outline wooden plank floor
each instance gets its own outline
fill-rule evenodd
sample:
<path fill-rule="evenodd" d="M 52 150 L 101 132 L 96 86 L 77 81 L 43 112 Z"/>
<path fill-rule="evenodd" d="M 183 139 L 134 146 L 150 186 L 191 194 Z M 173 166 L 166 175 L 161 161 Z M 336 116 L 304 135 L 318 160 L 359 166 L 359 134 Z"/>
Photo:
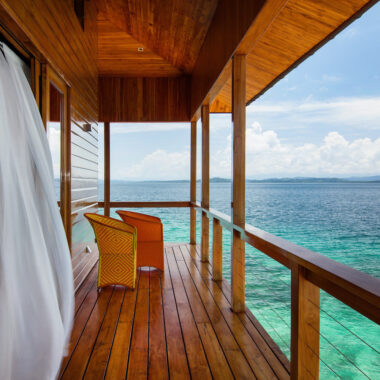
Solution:
<path fill-rule="evenodd" d="M 108 287 L 97 293 L 96 285 L 97 267 L 93 269 L 76 294 L 75 319 L 68 355 L 63 361 L 59 378 L 72 380 L 81 379 L 203 379 L 289 379 L 289 363 L 281 352 L 250 312 L 235 314 L 231 311 L 229 284 L 225 281 L 215 282 L 211 280 L 209 264 L 200 262 L 198 246 L 167 244 L 165 248 L 165 269 L 163 273 L 152 268 L 144 268 L 138 271 L 137 287 L 134 291 L 117 286 Z"/>

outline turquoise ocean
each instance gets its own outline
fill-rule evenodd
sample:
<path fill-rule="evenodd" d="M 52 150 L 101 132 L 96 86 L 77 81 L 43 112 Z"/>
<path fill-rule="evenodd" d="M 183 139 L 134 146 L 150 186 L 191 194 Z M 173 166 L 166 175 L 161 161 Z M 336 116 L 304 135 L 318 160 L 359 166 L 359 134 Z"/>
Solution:
<path fill-rule="evenodd" d="M 259 183 L 246 184 L 246 219 L 247 223 L 374 276 L 380 278 L 380 182 L 356 183 Z M 380 327 L 321 290 L 320 367 L 320 379 L 380 379 Z M 253 313 L 286 355 L 290 358 L 290 271 L 247 244 L 246 249 L 246 302 Z M 189 182 L 133 182 L 111 181 L 111 201 L 181 201 L 189 199 Z M 164 238 L 166 242 L 189 242 L 189 210 L 177 208 L 153 209 L 135 210 L 160 217 L 164 226 Z M 210 188 L 211 207 L 230 215 L 231 183 L 211 183 Z M 230 250 L 231 234 L 224 229 L 223 242 L 223 275 L 230 281 Z M 200 215 L 198 215 L 197 232 L 197 242 L 200 243 Z M 103 199 L 101 185 L 99 199 Z M 200 185 L 198 187 L 198 199 L 200 199 Z M 210 229 L 210 241 L 212 238 L 212 229 Z M 117 217 L 113 208 L 112 215 Z"/>

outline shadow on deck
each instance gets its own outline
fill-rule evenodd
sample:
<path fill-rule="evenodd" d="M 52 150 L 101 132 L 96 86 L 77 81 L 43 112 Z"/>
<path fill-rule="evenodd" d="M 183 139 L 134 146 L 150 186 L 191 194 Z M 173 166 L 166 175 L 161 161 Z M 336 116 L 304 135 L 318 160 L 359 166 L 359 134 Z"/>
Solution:
<path fill-rule="evenodd" d="M 165 250 L 165 273 L 149 268 L 139 270 L 136 291 L 117 286 L 105 288 L 98 295 L 96 286 L 97 268 L 93 269 L 76 294 L 75 319 L 68 355 L 63 361 L 60 378 L 73 380 L 82 378 L 99 379 L 149 378 L 154 379 L 209 379 L 213 378 L 222 379 L 289 379 L 289 362 L 250 312 L 236 314 L 231 311 L 229 285 L 226 281 L 212 282 L 209 263 L 200 263 L 198 248 L 185 244 L 167 244 Z"/>

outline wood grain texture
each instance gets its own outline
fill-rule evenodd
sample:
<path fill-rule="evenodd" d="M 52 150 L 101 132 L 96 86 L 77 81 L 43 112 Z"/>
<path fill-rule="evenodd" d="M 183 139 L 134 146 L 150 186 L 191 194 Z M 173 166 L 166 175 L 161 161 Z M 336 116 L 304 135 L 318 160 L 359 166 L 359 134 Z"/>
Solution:
<path fill-rule="evenodd" d="M 96 287 L 96 268 L 79 289 L 76 295 L 75 319 L 67 358 L 63 362 L 59 378 L 111 379 L 140 378 L 164 379 L 169 377 L 175 379 L 226 379 L 230 378 L 269 379 L 289 379 L 289 375 L 273 371 L 272 364 L 277 369 L 281 364 L 275 357 L 271 349 L 251 321 L 241 322 L 238 316 L 231 311 L 229 301 L 217 284 L 212 279 L 208 263 L 201 263 L 200 258 L 197 254 L 191 255 L 189 250 L 195 251 L 195 246 L 173 244 L 165 248 L 165 270 L 162 272 L 150 269 L 138 271 L 139 280 L 134 291 L 120 287 L 107 287 L 97 294 Z M 271 366 L 265 360 L 271 353 L 272 357 Z"/>
<path fill-rule="evenodd" d="M 305 60 L 315 51 L 326 43 L 339 31 L 348 25 L 366 10 L 375 3 L 375 1 L 361 0 L 345 0 L 338 2 L 305 0 L 301 1 L 293 0 L 268 0 L 262 9 L 241 45 L 237 48 L 237 52 L 247 54 L 247 83 L 246 104 L 250 103 L 272 86 L 288 72 Z M 231 95 L 232 81 L 228 80 L 212 104 L 212 112 L 232 112 L 232 100 Z"/>
<path fill-rule="evenodd" d="M 196 202 L 196 178 L 197 144 L 197 121 L 191 121 L 191 139 L 190 144 L 191 142 L 190 163 L 190 202 Z M 196 244 L 196 212 L 192 207 L 190 210 L 190 244 Z"/>
<path fill-rule="evenodd" d="M 234 224 L 244 227 L 245 223 L 245 178 L 246 144 L 246 114 L 245 103 L 246 81 L 246 64 L 244 55 L 235 55 L 232 60 L 233 88 L 233 106 L 232 119 L 233 127 L 232 150 L 233 154 L 232 161 L 232 220 Z"/>
<path fill-rule="evenodd" d="M 217 281 L 222 280 L 223 254 L 223 239 L 222 241 L 223 236 L 222 227 L 217 219 L 213 219 L 213 242 L 212 265 L 212 274 L 213 280 Z"/>
<path fill-rule="evenodd" d="M 202 207 L 207 208 L 209 207 L 210 169 L 210 132 L 209 109 L 209 105 L 203 105 L 201 113 L 202 129 Z"/>
<path fill-rule="evenodd" d="M 259 323 L 253 323 L 250 318 L 253 317 L 248 308 L 246 308 L 245 313 L 236 314 L 231 312 L 231 294 L 230 287 L 225 279 L 217 282 L 211 279 L 212 271 L 212 267 L 210 263 L 201 263 L 201 259 L 199 247 L 187 246 L 182 245 L 181 250 L 184 256 L 184 260 L 196 281 L 195 282 L 196 286 L 203 286 L 202 281 L 207 287 L 213 298 L 218 305 L 221 312 L 255 373 L 255 376 L 259 379 L 288 379 L 290 370 L 289 367 L 289 362 Z M 273 352 L 282 353 L 283 364 Z M 194 266 L 198 270 L 199 274 L 194 271 Z M 201 276 L 202 282 L 198 281 Z"/>
<path fill-rule="evenodd" d="M 236 0 L 238 1 L 220 0 L 215 11 L 214 17 L 208 31 L 200 52 L 192 74 L 191 99 L 191 116 L 195 114 L 200 106 L 204 103 L 208 95 L 214 84 L 222 73 L 239 44 L 253 23 L 264 2 L 263 0 L 254 1 Z"/>
<path fill-rule="evenodd" d="M 209 105 L 203 105 L 201 109 L 202 133 L 202 207 L 209 208 L 210 175 L 210 140 L 209 109 Z M 209 221 L 208 216 L 204 213 L 202 213 L 201 241 L 202 253 L 202 261 L 209 261 Z"/>
<path fill-rule="evenodd" d="M 97 60 L 98 64 L 99 75 L 104 76 L 118 76 L 141 77 L 174 77 L 182 75 L 181 71 L 159 55 L 155 53 L 145 45 L 135 39 L 124 30 L 120 29 L 118 26 L 107 19 L 100 13 L 97 18 L 98 34 L 98 56 Z M 142 47 L 143 51 L 139 51 Z"/>
<path fill-rule="evenodd" d="M 162 201 L 154 202 L 156 201 L 140 202 L 136 202 L 132 201 L 130 202 L 110 202 L 110 207 L 113 208 L 183 208 L 190 207 L 191 203 L 188 201 Z M 104 207 L 104 202 L 99 202 L 99 207 Z"/>
<path fill-rule="evenodd" d="M 217 218 L 222 226 L 228 230 L 240 234 L 240 238 L 249 244 L 290 269 L 295 265 L 299 265 L 306 269 L 306 275 L 307 280 L 362 314 L 376 323 L 380 323 L 380 280 L 341 263 L 335 261 L 317 253 L 247 224 L 243 228 L 232 223 L 229 216 L 213 209 L 207 208 L 202 208 L 199 203 L 192 203 L 196 210 L 206 214 L 210 218 Z"/>
<path fill-rule="evenodd" d="M 232 151 L 233 151 L 232 164 L 232 220 L 234 224 L 243 227 L 245 226 L 245 160 L 246 138 L 246 119 L 245 100 L 246 78 L 246 55 L 235 55 L 232 60 L 232 72 L 233 90 L 232 94 L 233 102 L 233 110 L 232 114 L 233 128 Z M 245 244 L 241 237 L 239 232 L 234 231 L 232 242 L 232 273 L 231 277 L 233 310 L 236 312 L 241 312 L 245 310 Z"/>
<path fill-rule="evenodd" d="M 25 34 L 29 41 L 35 48 L 57 72 L 72 87 L 72 102 L 74 106 L 79 102 L 86 110 L 85 118 L 91 121 L 97 121 L 97 75 L 96 56 L 97 52 L 96 35 L 93 25 L 96 21 L 96 11 L 93 4 L 86 2 L 86 8 L 85 31 L 83 31 L 75 14 L 72 2 L 47 0 L 1 0 L 0 5 L 13 21 Z"/>
<path fill-rule="evenodd" d="M 187 77 L 182 76 L 177 78 L 145 78 L 103 77 L 99 77 L 99 115 L 100 121 L 108 122 L 177 122 L 190 121 L 188 108 L 189 106 L 189 82 Z"/>
<path fill-rule="evenodd" d="M 209 258 L 209 219 L 206 213 L 202 213 L 201 226 L 201 243 L 202 261 L 204 262 L 208 262 Z"/>
<path fill-rule="evenodd" d="M 150 299 L 149 326 L 149 346 L 148 365 L 149 369 L 148 376 L 149 379 L 163 379 L 161 380 L 169 379 L 169 374 L 167 352 L 165 331 L 164 318 L 164 312 L 161 289 L 160 276 L 160 271 L 151 268 L 150 273 L 150 290 L 149 295 Z"/>
<path fill-rule="evenodd" d="M 320 329 L 320 290 L 318 287 L 306 280 L 305 274 L 305 270 L 296 264 L 292 269 L 291 282 L 291 380 L 312 378 L 319 379 L 319 359 L 320 337 L 319 333 Z"/>
<path fill-rule="evenodd" d="M 157 0 L 147 1 L 129 0 L 125 1 L 119 0 L 98 0 L 97 4 L 100 16 L 113 24 L 121 31 L 126 33 L 171 64 L 172 67 L 187 74 L 191 73 L 217 6 L 217 0 L 183 0 L 161 1 Z M 100 54 L 104 53 L 99 48 Z"/>
<path fill-rule="evenodd" d="M 110 214 L 110 175 L 111 177 L 110 168 L 110 123 L 105 121 L 104 126 L 104 215 L 109 216 Z"/>
<path fill-rule="evenodd" d="M 67 130 L 72 130 L 71 136 L 66 136 L 64 144 L 65 148 L 64 156 L 67 169 L 72 165 L 71 178 L 68 169 L 63 173 L 65 188 L 64 192 L 66 199 L 63 203 L 72 207 L 71 215 L 65 206 L 65 226 L 83 221 L 83 209 L 96 211 L 96 204 L 84 206 L 78 202 L 74 203 L 70 202 L 70 183 L 75 189 L 88 187 L 88 182 L 92 180 L 92 187 L 97 187 L 97 142 L 78 134 L 78 129 L 74 130 L 74 125 L 90 122 L 94 127 L 98 119 L 98 89 L 97 50 L 96 9 L 93 2 L 85 1 L 84 31 L 74 12 L 73 2 L 67 1 L 41 0 L 0 0 L 0 21 L 34 56 L 35 67 L 39 70 L 39 62 L 43 63 L 55 71 L 57 75 L 69 88 L 67 113 L 72 121 L 65 126 Z M 70 231 L 72 236 L 72 251 L 76 255 L 82 249 L 81 256 L 87 245 L 91 245 L 93 238 L 92 230 L 82 230 L 79 225 L 72 227 L 72 231 L 67 230 L 67 236 L 70 241 Z M 74 269 L 75 284 L 83 280 L 94 264 L 97 253 L 93 255 L 83 255 L 84 260 L 81 266 Z M 42 101 L 43 117 L 46 122 L 45 97 L 48 91 L 41 93 Z M 34 79 L 35 94 L 39 94 L 38 78 Z M 90 156 L 92 161 L 86 162 Z M 92 131 L 97 134 L 97 128 Z M 92 164 L 92 170 L 87 170 Z"/>
<path fill-rule="evenodd" d="M 48 137 L 51 132 L 49 123 L 54 122 L 58 122 L 60 126 L 60 143 L 59 147 L 60 155 L 60 200 L 60 211 L 69 247 L 71 248 L 71 238 L 72 234 L 71 217 L 71 172 L 72 168 L 71 163 L 71 118 L 70 114 L 71 94 L 71 89 L 65 82 L 50 66 L 43 64 L 42 69 L 41 91 L 42 95 L 41 99 L 42 103 L 42 117 Z"/>

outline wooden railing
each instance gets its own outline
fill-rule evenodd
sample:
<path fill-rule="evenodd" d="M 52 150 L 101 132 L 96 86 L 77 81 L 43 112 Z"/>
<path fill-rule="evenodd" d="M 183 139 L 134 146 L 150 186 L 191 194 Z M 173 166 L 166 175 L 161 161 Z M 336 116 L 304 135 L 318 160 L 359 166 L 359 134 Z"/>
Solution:
<path fill-rule="evenodd" d="M 149 201 L 147 202 L 110 202 L 109 205 L 110 208 L 182 208 L 191 206 L 191 201 Z M 98 206 L 103 209 L 105 202 L 98 202 Z"/>
<path fill-rule="evenodd" d="M 240 239 L 257 249 L 281 264 L 291 270 L 291 379 L 318 378 L 319 374 L 320 306 L 320 288 L 376 323 L 380 324 L 380 280 L 300 246 L 247 224 L 243 228 L 232 223 L 229 216 L 212 209 L 202 207 L 200 203 L 192 202 L 191 207 L 213 222 L 213 245 L 212 268 L 214 280 L 222 280 L 222 228 L 239 235 Z M 236 275 L 245 276 L 241 273 L 232 269 L 232 283 Z M 232 293 L 232 297 L 241 297 Z M 245 270 L 243 264 L 241 270 Z"/>
<path fill-rule="evenodd" d="M 231 217 L 214 209 L 202 207 L 199 202 L 179 201 L 174 202 L 110 202 L 110 208 L 166 208 L 171 207 L 190 208 L 191 212 L 202 212 L 202 218 L 212 223 L 213 228 L 212 257 L 212 274 L 215 281 L 222 280 L 223 228 L 236 235 L 240 239 L 273 259 L 291 271 L 291 379 L 318 378 L 319 374 L 320 310 L 320 289 L 323 290 L 376 323 L 380 325 L 380 280 L 317 253 L 247 224 L 243 228 L 231 222 Z M 245 266 L 243 262 L 239 268 L 231 271 L 231 282 L 235 281 L 234 276 L 244 277 Z M 196 217 L 190 216 L 190 230 L 193 236 L 196 229 Z M 208 242 L 208 233 L 202 228 L 202 242 Z M 232 291 L 232 297 L 244 298 Z M 99 202 L 99 207 L 104 207 L 104 202 Z"/>

